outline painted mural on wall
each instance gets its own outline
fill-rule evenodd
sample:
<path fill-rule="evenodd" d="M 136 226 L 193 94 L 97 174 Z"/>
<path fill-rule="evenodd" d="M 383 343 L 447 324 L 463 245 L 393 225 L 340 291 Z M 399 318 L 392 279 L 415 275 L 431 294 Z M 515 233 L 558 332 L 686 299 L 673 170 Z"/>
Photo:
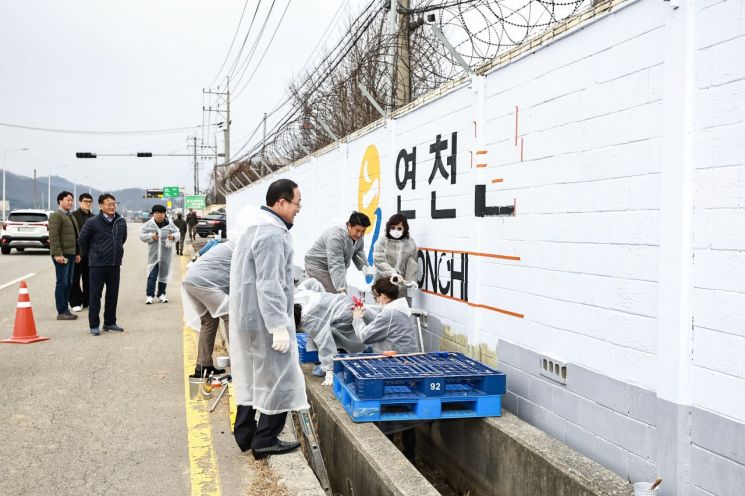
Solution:
<path fill-rule="evenodd" d="M 437 134 L 430 143 L 426 157 L 419 155 L 421 162 L 417 162 L 417 146 L 399 149 L 395 161 L 396 211 L 411 219 L 416 219 L 418 214 L 415 209 L 401 209 L 408 193 L 415 191 L 417 187 L 417 167 L 427 167 L 429 172 L 425 187 L 431 188 L 429 215 L 419 212 L 420 219 L 428 217 L 435 221 L 446 219 L 457 219 L 459 214 L 466 216 L 466 207 L 461 206 L 462 202 L 450 199 L 451 204 L 438 202 L 438 194 L 446 192 L 447 188 L 457 184 L 458 174 L 457 160 L 458 148 L 458 132 L 454 131 L 449 134 Z M 521 257 L 436 248 L 418 247 L 419 276 L 418 285 L 422 293 L 454 300 L 474 307 L 487 309 L 523 319 L 523 314 L 482 302 L 471 301 L 469 294 L 470 260 L 494 259 L 519 261 Z M 380 156 L 377 146 L 370 144 L 364 151 L 359 169 L 357 209 L 370 217 L 372 223 L 366 234 L 371 235 L 368 242 L 368 263 L 372 266 L 374 248 L 379 238 L 384 216 L 380 205 L 382 182 Z M 486 204 L 486 184 L 476 184 L 474 188 L 473 213 L 475 217 L 514 216 L 516 212 L 516 204 L 502 206 Z M 477 151 L 477 156 L 482 156 L 475 167 L 485 167 L 485 152 Z M 366 282 L 371 284 L 373 276 L 366 276 Z"/>

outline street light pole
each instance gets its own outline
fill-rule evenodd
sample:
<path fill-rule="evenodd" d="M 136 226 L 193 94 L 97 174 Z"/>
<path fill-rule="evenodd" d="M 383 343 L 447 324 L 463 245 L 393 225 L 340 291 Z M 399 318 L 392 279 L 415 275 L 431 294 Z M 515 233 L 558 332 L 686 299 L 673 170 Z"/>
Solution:
<path fill-rule="evenodd" d="M 27 146 L 22 148 L 3 150 L 3 157 L 2 192 L 2 218 L 4 223 L 7 220 L 6 211 L 6 156 L 7 153 L 15 151 L 26 151 L 28 150 Z"/>

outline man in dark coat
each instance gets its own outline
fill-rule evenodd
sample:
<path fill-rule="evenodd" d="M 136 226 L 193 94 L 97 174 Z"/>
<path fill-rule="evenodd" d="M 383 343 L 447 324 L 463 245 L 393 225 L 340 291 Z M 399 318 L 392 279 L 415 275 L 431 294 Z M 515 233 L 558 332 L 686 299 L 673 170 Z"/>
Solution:
<path fill-rule="evenodd" d="M 89 306 L 89 269 L 87 256 L 81 256 L 79 263 L 75 264 L 73 276 L 72 287 L 70 293 L 70 305 L 75 313 Z M 79 208 L 72 213 L 80 230 L 88 220 L 94 216 L 91 209 L 93 199 L 91 195 L 87 193 L 82 193 L 79 197 Z"/>
<path fill-rule="evenodd" d="M 188 213 L 186 217 L 186 222 L 188 226 L 189 234 L 189 238 L 192 242 L 196 236 L 196 229 L 198 222 L 197 214 L 194 210 L 190 208 Z"/>
<path fill-rule="evenodd" d="M 177 255 L 183 255 L 183 249 L 186 239 L 187 224 L 183 217 L 182 213 L 178 213 L 176 219 L 172 222 L 178 227 L 180 234 L 180 239 L 176 243 Z"/>
<path fill-rule="evenodd" d="M 74 265 L 80 261 L 78 241 L 79 228 L 75 219 L 71 214 L 73 203 L 73 195 L 68 191 L 62 191 L 57 195 L 58 210 L 50 215 L 48 223 L 50 250 L 56 273 L 55 300 L 57 312 L 57 320 L 74 320 L 78 317 L 71 313 L 68 306 L 68 302 L 73 279 Z"/>
<path fill-rule="evenodd" d="M 117 324 L 116 312 L 120 277 L 120 268 L 124 253 L 124 244 L 127 238 L 127 226 L 125 220 L 116 210 L 116 201 L 113 195 L 105 193 L 99 196 L 98 201 L 100 210 L 99 215 L 87 220 L 80 233 L 79 242 L 81 253 L 87 256 L 89 264 L 90 292 L 89 325 L 91 335 L 98 336 L 100 332 L 100 313 L 101 299 L 105 285 L 106 291 L 103 331 L 122 332 L 123 328 Z"/>

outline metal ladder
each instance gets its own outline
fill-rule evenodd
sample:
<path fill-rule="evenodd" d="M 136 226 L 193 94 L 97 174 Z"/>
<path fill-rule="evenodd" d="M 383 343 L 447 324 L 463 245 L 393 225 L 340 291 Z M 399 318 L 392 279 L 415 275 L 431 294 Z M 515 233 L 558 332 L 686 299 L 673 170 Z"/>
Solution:
<path fill-rule="evenodd" d="M 309 409 L 303 409 L 305 410 L 293 411 L 293 415 L 300 425 L 302 434 L 305 439 L 308 448 L 311 467 L 317 477 L 322 488 L 327 495 L 333 496 L 326 468 L 321 453 L 317 435 L 311 418 Z"/>

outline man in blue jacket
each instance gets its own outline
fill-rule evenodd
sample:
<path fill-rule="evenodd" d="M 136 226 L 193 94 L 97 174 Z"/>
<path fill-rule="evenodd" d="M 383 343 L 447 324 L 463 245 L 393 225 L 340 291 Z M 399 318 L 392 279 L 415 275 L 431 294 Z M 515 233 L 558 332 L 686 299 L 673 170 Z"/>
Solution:
<path fill-rule="evenodd" d="M 124 244 L 127 238 L 127 227 L 125 219 L 116 212 L 117 203 L 113 195 L 104 192 L 98 199 L 100 211 L 98 215 L 86 221 L 80 233 L 79 240 L 81 255 L 87 256 L 89 264 L 90 292 L 89 319 L 90 334 L 96 336 L 100 335 L 100 313 L 101 299 L 105 285 L 106 291 L 103 330 L 113 332 L 124 332 L 123 328 L 117 325 L 116 311 L 120 278 L 120 269 L 124 252 Z"/>

